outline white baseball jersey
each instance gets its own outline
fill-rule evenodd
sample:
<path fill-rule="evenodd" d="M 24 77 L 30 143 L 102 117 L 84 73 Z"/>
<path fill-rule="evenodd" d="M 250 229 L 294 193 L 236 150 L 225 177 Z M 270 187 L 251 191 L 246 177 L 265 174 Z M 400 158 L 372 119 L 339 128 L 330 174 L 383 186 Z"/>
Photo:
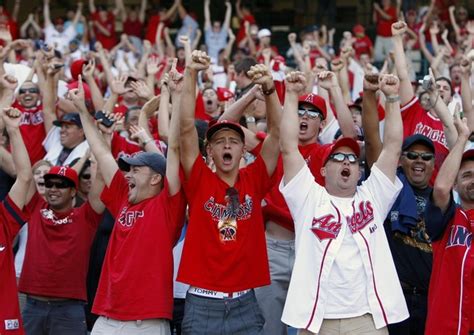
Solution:
<path fill-rule="evenodd" d="M 286 186 L 282 180 L 280 190 L 286 200 L 295 224 L 295 233 L 296 257 L 287 297 L 282 317 L 283 322 L 293 327 L 318 333 L 325 315 L 328 293 L 328 278 L 344 239 L 341 230 L 350 229 L 348 233 L 352 233 L 360 252 L 367 281 L 367 300 L 377 330 L 389 324 L 399 322 L 407 318 L 409 314 L 383 227 L 383 222 L 402 188 L 402 184 L 398 178 L 393 184 L 374 164 L 369 178 L 358 187 L 352 199 L 352 215 L 344 217 L 332 200 L 326 189 L 316 183 L 308 167 L 304 165 L 297 175 Z"/>

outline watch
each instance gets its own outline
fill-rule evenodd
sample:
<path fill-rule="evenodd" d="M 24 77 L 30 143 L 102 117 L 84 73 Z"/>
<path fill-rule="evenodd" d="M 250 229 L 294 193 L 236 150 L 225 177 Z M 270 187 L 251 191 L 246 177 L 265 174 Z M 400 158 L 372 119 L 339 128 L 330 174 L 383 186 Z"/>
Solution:
<path fill-rule="evenodd" d="M 251 116 L 247 116 L 246 119 L 246 123 L 255 123 L 256 121 L 255 117 Z"/>

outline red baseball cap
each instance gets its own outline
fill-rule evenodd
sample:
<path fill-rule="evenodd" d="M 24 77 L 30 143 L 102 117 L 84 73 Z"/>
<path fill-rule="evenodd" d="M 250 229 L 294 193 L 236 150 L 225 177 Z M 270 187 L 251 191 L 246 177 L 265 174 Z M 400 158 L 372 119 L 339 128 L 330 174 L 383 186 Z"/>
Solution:
<path fill-rule="evenodd" d="M 219 101 L 224 102 L 229 100 L 234 97 L 234 93 L 230 90 L 224 87 L 218 87 L 216 91 L 217 96 Z"/>
<path fill-rule="evenodd" d="M 211 126 L 209 128 L 206 133 L 206 138 L 209 142 L 210 141 L 214 134 L 218 132 L 220 130 L 225 128 L 230 129 L 238 133 L 242 140 L 243 141 L 245 142 L 245 135 L 243 130 L 240 124 L 227 120 L 220 120 L 215 123 Z"/>
<path fill-rule="evenodd" d="M 353 33 L 355 34 L 360 33 L 364 33 L 365 31 L 365 27 L 360 24 L 358 24 L 353 27 Z"/>
<path fill-rule="evenodd" d="M 79 182 L 77 173 L 74 169 L 64 166 L 55 166 L 51 167 L 47 174 L 44 175 L 44 179 L 47 180 L 47 179 L 57 177 L 71 181 L 74 185 L 75 188 L 77 188 Z"/>
<path fill-rule="evenodd" d="M 88 64 L 88 61 L 84 59 L 78 59 L 71 63 L 70 67 L 71 75 L 74 81 L 77 81 L 80 74 L 82 74 L 82 70 L 84 65 Z"/>
<path fill-rule="evenodd" d="M 330 155 L 334 153 L 338 148 L 343 147 L 348 147 L 353 151 L 355 155 L 359 157 L 360 155 L 360 147 L 356 140 L 352 138 L 348 137 L 343 137 L 338 140 L 329 146 L 327 147 L 322 156 L 323 158 L 322 163 L 323 161 L 323 166 L 326 165 L 326 164 L 329 159 Z"/>
<path fill-rule="evenodd" d="M 299 104 L 306 103 L 310 104 L 311 105 L 320 111 L 323 117 L 323 119 L 326 119 L 327 115 L 327 110 L 325 101 L 321 96 L 310 93 L 299 97 Z"/>
<path fill-rule="evenodd" d="M 87 83 L 83 82 L 83 86 L 85 99 L 87 101 L 91 101 L 92 99 L 92 97 L 90 89 Z M 76 89 L 79 87 L 79 83 L 78 81 L 75 81 L 68 83 L 67 86 L 68 91 L 73 90 L 71 89 Z"/>
<path fill-rule="evenodd" d="M 461 162 L 465 161 L 466 160 L 474 160 L 474 149 L 470 149 L 468 150 L 463 153 Z"/>

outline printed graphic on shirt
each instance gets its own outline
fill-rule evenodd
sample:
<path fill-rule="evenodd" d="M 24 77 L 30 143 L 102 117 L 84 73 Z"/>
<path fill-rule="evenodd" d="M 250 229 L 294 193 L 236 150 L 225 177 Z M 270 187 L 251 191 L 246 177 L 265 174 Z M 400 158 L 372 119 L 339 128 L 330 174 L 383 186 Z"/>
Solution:
<path fill-rule="evenodd" d="M 353 234 L 358 231 L 361 230 L 371 222 L 372 222 L 374 218 L 372 205 L 370 201 L 361 201 L 357 207 L 358 211 L 356 211 L 356 207 L 352 203 L 353 209 L 353 213 L 352 217 L 348 217 L 346 218 L 348 225 L 350 229 Z"/>
<path fill-rule="evenodd" d="M 121 212 L 117 221 L 119 223 L 124 227 L 129 228 L 133 226 L 138 218 L 140 218 L 144 217 L 144 211 L 128 211 L 128 207 L 124 207 Z"/>
<path fill-rule="evenodd" d="M 465 227 L 457 225 L 453 225 L 451 228 L 451 231 L 446 245 L 446 249 L 451 247 L 462 246 L 466 247 L 470 247 L 472 238 L 472 233 Z"/>
<path fill-rule="evenodd" d="M 0 252 L 4 251 L 6 248 L 6 246 L 2 244 L 0 244 Z"/>
<path fill-rule="evenodd" d="M 40 212 L 43 218 L 47 220 L 52 222 L 53 225 L 61 225 L 68 224 L 72 223 L 72 214 L 67 216 L 67 217 L 60 219 L 59 220 L 51 209 L 41 209 Z"/>
<path fill-rule="evenodd" d="M 421 134 L 427 137 L 433 141 L 433 142 L 437 142 L 441 144 L 447 148 L 447 144 L 445 136 L 445 133 L 441 130 L 437 130 L 421 122 L 419 122 L 416 126 L 414 131 L 413 134 Z"/>
<path fill-rule="evenodd" d="M 8 320 L 4 320 L 5 330 L 16 330 L 20 328 L 19 324 L 19 320 L 17 319 L 10 319 Z"/>
<path fill-rule="evenodd" d="M 237 220 L 241 221 L 246 220 L 251 216 L 253 205 L 253 199 L 248 195 L 244 195 L 244 202 L 240 204 L 238 193 L 234 188 L 228 188 L 225 197 L 226 205 L 216 203 L 215 198 L 211 197 L 204 205 L 205 210 L 210 213 L 211 213 L 213 221 L 217 222 L 217 228 L 221 242 L 227 242 L 236 241 L 238 228 Z"/>
<path fill-rule="evenodd" d="M 21 114 L 21 117 L 20 126 L 25 125 L 38 125 L 43 123 L 44 121 L 43 117 L 43 113 L 42 111 L 38 111 L 33 113 L 31 112 L 25 112 Z"/>
<path fill-rule="evenodd" d="M 321 241 L 325 239 L 335 239 L 338 235 L 340 231 L 341 227 L 341 223 L 335 219 L 334 215 L 330 214 L 317 218 L 313 218 L 311 231 L 314 233 L 317 238 Z"/>

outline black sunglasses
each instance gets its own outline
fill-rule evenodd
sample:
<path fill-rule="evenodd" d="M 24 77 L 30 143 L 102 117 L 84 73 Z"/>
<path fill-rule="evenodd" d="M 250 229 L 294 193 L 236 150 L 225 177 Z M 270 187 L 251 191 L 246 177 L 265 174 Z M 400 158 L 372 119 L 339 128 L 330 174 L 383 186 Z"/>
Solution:
<path fill-rule="evenodd" d="M 24 94 L 28 92 L 28 93 L 37 94 L 39 93 L 39 89 L 37 88 L 31 87 L 33 88 L 20 88 L 19 90 L 19 94 Z"/>
<path fill-rule="evenodd" d="M 358 162 L 358 157 L 354 154 L 336 153 L 329 155 L 329 157 L 330 159 L 336 162 L 342 162 L 347 158 L 349 162 L 349 163 L 354 164 Z"/>
<path fill-rule="evenodd" d="M 433 159 L 434 158 L 434 154 L 432 153 L 422 153 L 407 151 L 409 152 L 403 152 L 402 155 L 406 157 L 410 160 L 415 160 L 419 158 L 417 157 L 421 157 L 423 161 L 429 161 Z"/>
<path fill-rule="evenodd" d="M 46 180 L 44 184 L 47 189 L 55 187 L 58 189 L 63 189 L 72 187 L 70 182 L 63 180 L 65 181 L 56 181 Z"/>
<path fill-rule="evenodd" d="M 298 111 L 298 115 L 299 117 L 303 117 L 306 113 L 310 119 L 314 119 L 318 117 L 321 119 L 322 119 L 322 114 L 318 111 L 309 109 L 299 108 Z"/>
<path fill-rule="evenodd" d="M 91 174 L 84 174 L 79 177 L 86 180 L 89 180 L 91 178 Z"/>

